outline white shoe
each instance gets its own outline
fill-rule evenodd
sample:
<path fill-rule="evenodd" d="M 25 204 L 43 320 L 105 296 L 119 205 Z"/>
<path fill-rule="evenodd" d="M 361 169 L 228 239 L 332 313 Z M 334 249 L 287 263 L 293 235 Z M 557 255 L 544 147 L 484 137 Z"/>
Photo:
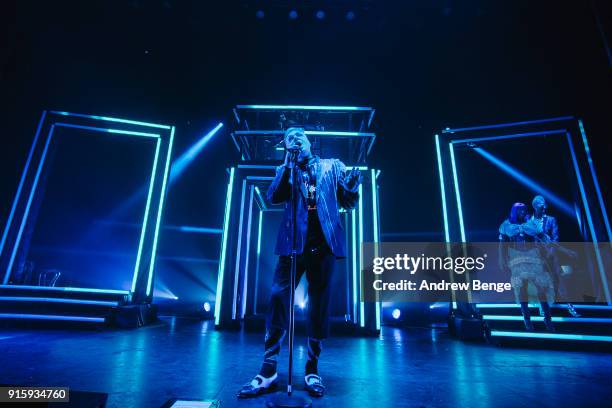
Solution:
<path fill-rule="evenodd" d="M 238 398 L 246 398 L 255 397 L 275 389 L 278 383 L 278 375 L 276 372 L 273 376 L 266 378 L 259 374 L 254 377 L 252 381 L 244 385 L 238 394 Z"/>

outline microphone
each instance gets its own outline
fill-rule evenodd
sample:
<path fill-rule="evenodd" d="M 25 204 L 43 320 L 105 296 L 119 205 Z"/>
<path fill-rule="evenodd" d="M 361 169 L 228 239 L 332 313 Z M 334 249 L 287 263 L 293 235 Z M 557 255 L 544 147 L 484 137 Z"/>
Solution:
<path fill-rule="evenodd" d="M 299 145 L 292 145 L 291 147 L 287 148 L 286 149 L 289 154 L 293 157 L 297 157 L 302 150 L 302 148 L 301 144 L 297 144 Z"/>
<path fill-rule="evenodd" d="M 298 157 L 300 153 L 301 149 L 299 148 L 290 148 L 292 149 L 287 149 L 288 155 L 288 160 L 293 163 L 297 163 Z"/>

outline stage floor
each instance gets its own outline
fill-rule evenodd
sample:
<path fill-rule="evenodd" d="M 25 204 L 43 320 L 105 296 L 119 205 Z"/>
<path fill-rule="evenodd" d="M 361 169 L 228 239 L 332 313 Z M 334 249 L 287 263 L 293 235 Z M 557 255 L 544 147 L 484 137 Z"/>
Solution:
<path fill-rule="evenodd" d="M 612 377 L 612 354 L 501 348 L 480 344 L 466 344 L 448 337 L 444 330 L 385 328 L 381 339 L 341 337 L 330 339 L 324 345 L 320 368 L 328 389 L 327 397 L 315 400 L 314 407 L 454 407 L 458 406 L 487 407 L 543 406 L 556 407 L 609 406 L 612 394 L 609 382 Z M 237 401 L 234 393 L 258 371 L 263 350 L 261 333 L 219 332 L 213 330 L 211 322 L 163 317 L 161 323 L 135 330 L 39 330 L 7 328 L 0 330 L 0 384 L 48 386 L 67 386 L 76 390 L 109 393 L 108 407 L 159 407 L 170 398 L 219 399 L 224 407 L 264 407 L 264 398 Z M 307 354 L 303 337 L 297 338 L 295 384 L 301 393 L 303 368 Z M 286 383 L 286 353 L 282 352 L 280 363 L 282 385 Z"/>

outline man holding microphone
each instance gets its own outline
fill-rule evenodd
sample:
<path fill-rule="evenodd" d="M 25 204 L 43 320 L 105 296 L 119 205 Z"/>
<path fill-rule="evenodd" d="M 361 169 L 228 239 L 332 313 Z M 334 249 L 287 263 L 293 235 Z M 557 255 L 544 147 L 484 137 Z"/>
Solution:
<path fill-rule="evenodd" d="M 290 291 L 291 254 L 293 247 L 293 225 L 291 194 L 292 183 L 297 183 L 296 224 L 296 283 L 305 272 L 308 282 L 308 358 L 305 369 L 305 388 L 311 396 L 321 397 L 326 390 L 318 371 L 318 363 L 323 340 L 329 336 L 329 311 L 332 289 L 330 285 L 336 259 L 346 257 L 346 241 L 339 213 L 340 208 L 352 209 L 359 199 L 358 188 L 363 178 L 357 168 L 347 172 L 345 165 L 338 159 L 322 159 L 311 153 L 311 145 L 303 127 L 293 127 L 285 131 L 283 140 L 287 151 L 284 163 L 276 169 L 276 175 L 266 195 L 272 203 L 285 205 L 284 215 L 279 230 L 274 253 L 278 256 L 266 321 L 264 360 L 258 374 L 239 391 L 238 398 L 244 398 L 258 396 L 275 388 L 278 382 L 277 358 L 288 327 L 289 299 Z M 290 179 L 295 166 L 296 180 Z"/>

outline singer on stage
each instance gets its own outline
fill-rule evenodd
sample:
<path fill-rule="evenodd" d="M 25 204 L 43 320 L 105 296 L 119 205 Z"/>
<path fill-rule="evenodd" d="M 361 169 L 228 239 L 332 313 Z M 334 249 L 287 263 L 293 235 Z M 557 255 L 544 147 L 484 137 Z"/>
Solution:
<path fill-rule="evenodd" d="M 268 312 L 266 318 L 265 352 L 261 369 L 251 382 L 245 384 L 238 394 L 241 398 L 257 396 L 275 388 L 278 382 L 277 359 L 288 325 L 291 260 L 293 228 L 292 221 L 291 188 L 294 182 L 291 178 L 292 170 L 296 165 L 297 185 L 297 228 L 296 247 L 297 251 L 296 278 L 297 283 L 305 271 L 308 282 L 308 312 L 307 316 L 308 346 L 308 358 L 305 369 L 305 388 L 311 396 L 321 397 L 326 390 L 318 371 L 318 360 L 321 352 L 322 342 L 329 334 L 329 311 L 332 289 L 330 285 L 336 259 L 346 257 L 345 235 L 339 216 L 339 208 L 352 209 L 358 201 L 358 188 L 362 180 L 359 170 L 354 169 L 348 172 L 344 164 L 338 159 L 322 159 L 311 153 L 311 145 L 302 127 L 289 127 L 284 134 L 284 143 L 287 151 L 283 165 L 279 166 L 267 194 L 269 200 L 277 204 L 284 203 L 285 211 L 276 242 L 275 253 L 279 257 L 275 272 Z"/>

